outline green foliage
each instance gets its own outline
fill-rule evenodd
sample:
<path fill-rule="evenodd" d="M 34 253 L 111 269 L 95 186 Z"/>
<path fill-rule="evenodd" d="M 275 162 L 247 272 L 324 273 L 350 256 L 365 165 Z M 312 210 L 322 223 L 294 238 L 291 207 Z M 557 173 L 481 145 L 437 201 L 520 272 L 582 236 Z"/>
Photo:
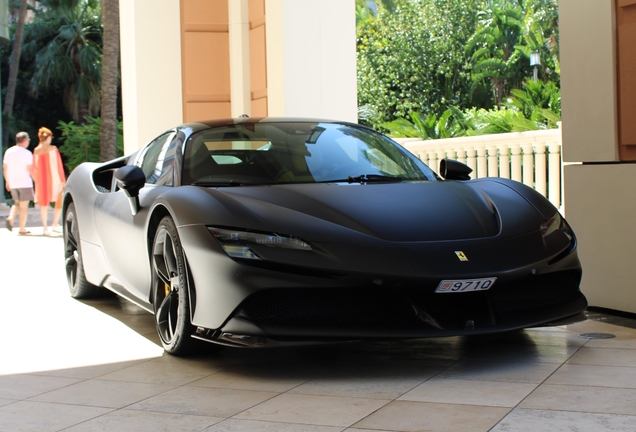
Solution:
<path fill-rule="evenodd" d="M 83 162 L 98 162 L 100 158 L 100 136 L 101 118 L 86 117 L 87 122 L 82 125 L 78 125 L 71 121 L 67 123 L 62 121 L 59 122 L 57 129 L 61 131 L 61 138 L 65 144 L 59 148 L 60 151 L 65 158 L 67 170 L 70 172 Z M 117 124 L 117 156 L 123 156 L 123 124 L 119 121 Z"/>
<path fill-rule="evenodd" d="M 438 117 L 433 113 L 424 116 L 422 113 L 410 113 L 411 121 L 404 119 L 398 119 L 391 122 L 382 123 L 380 126 L 388 130 L 393 137 L 418 137 L 424 139 L 435 139 L 456 137 L 467 135 L 469 131 L 474 130 L 474 126 L 464 115 L 460 110 L 455 107 L 450 107 Z"/>
<path fill-rule="evenodd" d="M 3 129 L 9 134 L 8 145 L 12 145 L 17 132 L 23 130 L 28 132 L 32 138 L 37 135 L 38 127 L 46 126 L 52 129 L 59 120 L 69 120 L 70 118 L 62 106 L 62 90 L 52 87 L 46 97 L 37 99 L 30 93 L 29 84 L 34 71 L 31 66 L 35 58 L 35 52 L 27 48 L 28 43 L 32 47 L 41 47 L 45 42 L 41 35 L 29 33 L 29 29 L 32 24 L 26 24 L 24 33 L 22 54 L 20 60 L 20 66 L 17 78 L 16 95 L 12 117 L 3 116 Z M 6 91 L 7 79 L 9 72 L 8 62 L 11 54 L 12 43 L 0 47 L 0 58 L 1 76 L 5 79 L 2 83 L 2 93 Z M 10 30 L 14 31 L 14 24 Z M 33 141 L 32 146 L 38 143 Z M 55 139 L 54 144 L 59 144 Z"/>
<path fill-rule="evenodd" d="M 477 30 L 467 45 L 467 50 L 471 53 L 473 70 L 471 95 L 482 95 L 488 88 L 492 95 L 492 103 L 500 108 L 506 95 L 514 89 L 520 88 L 523 81 L 533 72 L 529 62 L 531 52 L 538 52 L 542 63 L 538 70 L 543 80 L 555 82 L 558 86 L 560 69 L 558 57 L 558 9 L 557 0 L 485 0 L 480 10 Z M 481 102 L 481 98 L 472 98 L 475 102 Z M 487 107 L 480 103 L 475 106 Z"/>
<path fill-rule="evenodd" d="M 375 15 L 378 8 L 383 7 L 387 9 L 387 11 L 392 13 L 395 9 L 395 5 L 394 0 L 356 0 L 356 25 L 363 21 L 375 19 L 376 15 Z"/>
<path fill-rule="evenodd" d="M 431 139 L 456 136 L 533 130 L 557 127 L 561 112 L 558 52 L 558 0 L 395 0 L 393 14 L 385 13 L 380 7 L 377 16 L 358 22 L 358 83 L 359 117 L 361 122 L 386 129 L 396 137 L 416 137 Z M 535 83 L 529 77 L 533 74 L 529 59 L 531 52 L 539 52 L 542 64 L 539 69 L 541 81 Z"/>
<path fill-rule="evenodd" d="M 410 114 L 411 121 L 402 118 L 389 122 L 382 123 L 380 126 L 388 130 L 390 135 L 397 138 L 408 137 L 416 137 L 424 139 L 433 139 L 512 132 L 521 132 L 533 130 L 550 129 L 558 127 L 560 120 L 561 106 L 560 91 L 554 82 L 535 82 L 531 79 L 527 79 L 523 84 L 523 89 L 515 89 L 507 99 L 504 107 L 491 109 L 473 108 L 462 111 L 455 107 L 450 107 L 439 117 L 431 113 L 424 115 L 414 112 Z"/>
<path fill-rule="evenodd" d="M 41 94 L 46 95 L 52 89 L 62 89 L 64 107 L 75 121 L 81 123 L 86 115 L 95 115 L 99 114 L 100 94 L 99 84 L 101 77 L 101 32 L 99 0 L 43 0 L 41 9 L 33 22 L 25 28 L 25 52 L 35 56 L 30 84 L 31 95 L 36 98 Z"/>
<path fill-rule="evenodd" d="M 362 121 L 373 126 L 399 118 L 406 117 L 412 112 L 441 115 L 449 105 L 468 107 L 466 96 L 471 85 L 468 58 L 464 46 L 475 30 L 476 18 L 474 10 L 478 0 L 394 0 L 394 10 L 392 14 L 383 7 L 378 10 L 377 19 L 361 21 L 358 27 L 358 104 L 361 108 Z"/>
<path fill-rule="evenodd" d="M 521 57 L 515 47 L 522 41 L 523 19 L 524 14 L 521 7 L 517 4 L 506 2 L 502 4 L 492 3 L 490 7 L 478 13 L 478 23 L 476 32 L 469 40 L 466 47 L 468 53 L 472 53 L 473 68 L 471 93 L 473 93 L 476 87 L 488 80 L 493 92 L 493 100 L 495 105 L 500 106 L 503 98 L 514 83 L 514 79 L 520 71 Z"/>
<path fill-rule="evenodd" d="M 522 85 L 523 89 L 513 89 L 510 96 L 506 99 L 506 105 L 519 111 L 527 119 L 534 121 L 538 125 L 542 124 L 545 128 L 556 128 L 556 122 L 560 121 L 561 109 L 561 103 L 560 90 L 554 82 L 545 82 L 539 81 L 535 82 L 531 79 L 526 79 Z"/>
<path fill-rule="evenodd" d="M 558 7 L 557 0 L 530 0 L 526 1 L 527 8 L 524 22 L 525 26 L 524 37 L 524 44 L 517 46 L 517 49 L 521 51 L 526 58 L 529 58 L 529 53 L 534 51 L 540 54 L 542 64 L 540 70 L 541 75 L 543 80 L 549 80 L 558 84 L 560 77 L 559 46 Z"/>

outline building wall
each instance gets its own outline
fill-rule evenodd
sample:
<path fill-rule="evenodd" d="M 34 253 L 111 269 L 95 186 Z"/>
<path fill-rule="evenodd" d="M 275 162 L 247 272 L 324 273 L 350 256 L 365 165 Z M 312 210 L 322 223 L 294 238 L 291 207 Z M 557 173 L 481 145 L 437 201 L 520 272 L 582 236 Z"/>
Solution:
<path fill-rule="evenodd" d="M 229 35 L 230 51 L 230 72 L 232 79 L 230 80 L 231 106 L 231 117 L 237 117 L 243 114 L 250 114 L 250 107 L 251 103 L 250 96 L 250 15 L 249 0 L 236 0 L 228 2 Z"/>
<path fill-rule="evenodd" d="M 183 121 L 182 75 L 180 33 L 180 9 L 178 0 L 120 0 L 121 71 L 122 77 L 122 103 L 124 122 L 124 145 L 126 153 L 134 152 L 164 130 Z"/>
<path fill-rule="evenodd" d="M 256 117 L 269 116 L 268 106 L 269 102 L 268 91 L 267 58 L 267 33 L 265 0 L 249 0 L 249 39 L 250 77 L 249 85 L 250 93 L 250 109 L 243 111 L 247 114 Z"/>
<path fill-rule="evenodd" d="M 251 116 L 287 116 L 333 118 L 357 122 L 355 0 L 191 0 L 120 0 L 120 11 L 122 46 L 122 82 L 124 125 L 124 144 L 127 153 L 138 149 L 162 131 L 180 122 L 238 116 L 245 113 Z"/>
<path fill-rule="evenodd" d="M 636 2 L 632 0 L 559 0 L 561 71 L 563 126 L 564 185 L 566 217 L 578 235 L 579 253 L 583 267 L 582 289 L 588 298 L 589 305 L 636 313 L 636 266 L 632 263 L 636 253 L 636 188 L 636 165 L 621 157 L 619 137 L 620 121 L 620 98 L 636 98 L 627 88 L 618 86 L 618 56 L 616 16 L 617 3 Z M 623 39 L 619 44 L 631 44 L 632 52 L 636 42 Z"/>
<path fill-rule="evenodd" d="M 355 23 L 355 2 L 351 0 L 266 0 L 267 38 L 267 65 L 269 104 L 269 115 L 332 118 L 357 122 L 356 42 Z"/>
<path fill-rule="evenodd" d="M 230 42 L 227 0 L 184 0 L 180 2 L 181 56 L 182 67 L 183 121 L 187 122 L 198 121 L 214 118 L 224 118 L 231 117 L 230 64 Z"/>

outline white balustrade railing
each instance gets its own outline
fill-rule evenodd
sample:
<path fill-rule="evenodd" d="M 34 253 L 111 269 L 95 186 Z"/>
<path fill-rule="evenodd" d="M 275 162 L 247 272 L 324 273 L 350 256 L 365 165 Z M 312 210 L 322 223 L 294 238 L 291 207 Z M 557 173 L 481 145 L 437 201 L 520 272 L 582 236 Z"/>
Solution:
<path fill-rule="evenodd" d="M 472 178 L 493 177 L 501 177 L 516 180 L 532 187 L 546 197 L 558 208 L 562 208 L 562 195 L 561 128 L 554 129 L 465 137 L 431 140 L 423 140 L 416 138 L 399 138 L 395 139 L 437 172 L 440 160 L 444 158 L 456 159 L 473 168 Z"/>

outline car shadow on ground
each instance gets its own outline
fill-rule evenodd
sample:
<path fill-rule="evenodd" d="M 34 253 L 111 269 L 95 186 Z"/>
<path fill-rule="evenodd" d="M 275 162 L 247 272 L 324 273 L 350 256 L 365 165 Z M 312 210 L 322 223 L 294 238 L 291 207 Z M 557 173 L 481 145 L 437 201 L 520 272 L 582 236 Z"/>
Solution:
<path fill-rule="evenodd" d="M 220 361 L 244 365 L 249 364 L 258 368 L 242 371 L 251 376 L 255 374 L 261 379 L 288 376 L 292 370 L 296 374 L 328 377 L 344 381 L 374 379 L 420 379 L 440 374 L 448 376 L 460 375 L 477 367 L 487 371 L 508 370 L 527 367 L 539 362 L 562 361 L 564 357 L 573 354 L 570 349 L 581 345 L 565 330 L 558 328 L 543 328 L 507 332 L 502 334 L 385 341 L 358 341 L 302 347 L 278 348 L 227 348 L 219 353 L 202 352 L 188 357 L 163 356 L 185 363 L 194 362 L 201 364 L 209 363 L 211 367 L 217 367 Z M 130 302 L 115 295 L 106 294 L 103 298 L 81 301 L 86 305 L 119 321 L 133 331 L 160 347 L 153 316 L 143 309 Z M 471 362 L 461 362 L 470 356 Z"/>

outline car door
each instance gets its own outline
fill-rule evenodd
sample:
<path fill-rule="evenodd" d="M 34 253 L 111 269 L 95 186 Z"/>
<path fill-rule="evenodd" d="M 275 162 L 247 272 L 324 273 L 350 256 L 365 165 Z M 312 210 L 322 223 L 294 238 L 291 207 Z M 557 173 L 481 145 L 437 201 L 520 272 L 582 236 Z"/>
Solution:
<path fill-rule="evenodd" d="M 109 288 L 121 293 L 128 293 L 144 302 L 149 301 L 151 282 L 151 267 L 148 251 L 148 237 L 146 225 L 148 220 L 149 212 L 158 196 L 175 186 L 177 168 L 176 155 L 180 140 L 175 138 L 179 135 L 176 131 L 170 131 L 158 137 L 141 150 L 136 160 L 131 161 L 143 170 L 146 177 L 146 184 L 139 192 L 140 210 L 136 215 L 132 215 L 128 198 L 122 190 L 100 196 L 97 201 L 96 224 L 99 228 L 104 253 L 112 273 L 106 282 Z"/>

